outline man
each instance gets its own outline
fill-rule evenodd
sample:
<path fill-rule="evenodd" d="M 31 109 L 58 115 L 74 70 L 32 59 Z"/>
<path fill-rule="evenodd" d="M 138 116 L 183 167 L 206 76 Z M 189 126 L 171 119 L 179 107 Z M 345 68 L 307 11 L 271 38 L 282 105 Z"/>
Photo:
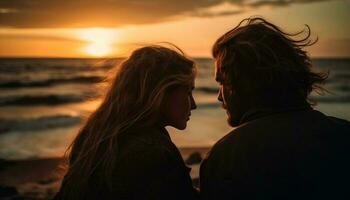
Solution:
<path fill-rule="evenodd" d="M 310 29 L 306 25 L 306 36 L 301 32 L 294 34 L 285 33 L 281 29 L 261 18 L 250 18 L 244 20 L 236 27 L 219 38 L 214 45 L 212 53 L 216 63 L 216 79 L 220 84 L 218 99 L 227 112 L 229 124 L 236 128 L 216 143 L 201 166 L 200 175 L 201 198 L 205 199 L 350 199 L 350 125 L 348 121 L 325 115 L 313 109 L 308 96 L 314 90 L 323 91 L 321 84 L 327 79 L 327 74 L 315 73 L 310 70 L 312 65 L 309 57 L 303 48 L 311 45 L 316 42 L 310 39 Z"/>

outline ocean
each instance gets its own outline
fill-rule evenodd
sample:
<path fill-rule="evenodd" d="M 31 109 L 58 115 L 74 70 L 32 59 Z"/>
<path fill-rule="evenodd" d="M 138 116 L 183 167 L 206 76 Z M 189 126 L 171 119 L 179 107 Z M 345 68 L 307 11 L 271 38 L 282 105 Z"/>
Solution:
<path fill-rule="evenodd" d="M 100 83 L 115 65 L 119 63 L 122 59 L 55 59 L 33 58 L 1 58 L 0 63 L 0 158 L 7 159 L 26 159 L 54 157 L 62 156 L 78 131 L 82 121 L 97 107 L 103 94 Z M 208 58 L 195 59 L 198 65 L 198 73 L 194 95 L 197 105 L 197 109 L 193 111 L 186 130 L 182 131 L 167 127 L 175 144 L 179 147 L 209 147 L 226 134 L 232 128 L 227 125 L 225 112 L 221 108 L 217 100 L 218 85 L 214 80 L 214 72 L 213 61 Z M 314 108 L 329 115 L 350 120 L 350 59 L 313 59 L 314 71 L 330 71 L 330 76 L 325 86 L 331 93 L 323 96 L 311 95 L 311 97 L 319 103 Z"/>

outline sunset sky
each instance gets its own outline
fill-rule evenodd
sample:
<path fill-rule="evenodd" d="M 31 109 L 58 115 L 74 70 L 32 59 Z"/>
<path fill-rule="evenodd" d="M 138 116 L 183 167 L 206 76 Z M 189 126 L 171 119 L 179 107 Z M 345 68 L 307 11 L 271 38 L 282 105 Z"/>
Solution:
<path fill-rule="evenodd" d="M 302 30 L 305 24 L 310 25 L 314 39 L 317 35 L 320 41 L 309 50 L 312 57 L 350 57 L 350 1 L 345 0 L 210 0 L 90 0 L 0 0 L 0 57 L 106 57 L 127 56 L 131 50 L 142 45 L 160 42 L 171 42 L 183 49 L 189 56 L 198 57 L 209 57 L 211 46 L 219 36 L 235 26 L 241 20 L 250 16 L 261 16 L 280 26 L 284 30 L 294 32 Z"/>

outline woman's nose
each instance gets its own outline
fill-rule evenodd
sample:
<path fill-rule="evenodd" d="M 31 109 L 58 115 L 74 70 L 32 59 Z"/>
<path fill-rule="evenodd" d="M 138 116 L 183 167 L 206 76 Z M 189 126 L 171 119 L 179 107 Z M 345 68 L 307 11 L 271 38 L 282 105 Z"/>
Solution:
<path fill-rule="evenodd" d="M 219 90 L 217 99 L 219 100 L 217 101 L 223 102 L 222 91 L 222 87 L 220 87 Z"/>

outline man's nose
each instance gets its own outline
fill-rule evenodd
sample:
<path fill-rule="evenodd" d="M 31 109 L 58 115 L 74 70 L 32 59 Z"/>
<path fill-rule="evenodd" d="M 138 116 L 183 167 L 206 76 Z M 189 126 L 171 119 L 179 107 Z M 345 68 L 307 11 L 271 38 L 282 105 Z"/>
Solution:
<path fill-rule="evenodd" d="M 219 90 L 217 99 L 219 100 L 217 101 L 223 102 L 222 91 L 222 87 L 220 87 Z"/>

